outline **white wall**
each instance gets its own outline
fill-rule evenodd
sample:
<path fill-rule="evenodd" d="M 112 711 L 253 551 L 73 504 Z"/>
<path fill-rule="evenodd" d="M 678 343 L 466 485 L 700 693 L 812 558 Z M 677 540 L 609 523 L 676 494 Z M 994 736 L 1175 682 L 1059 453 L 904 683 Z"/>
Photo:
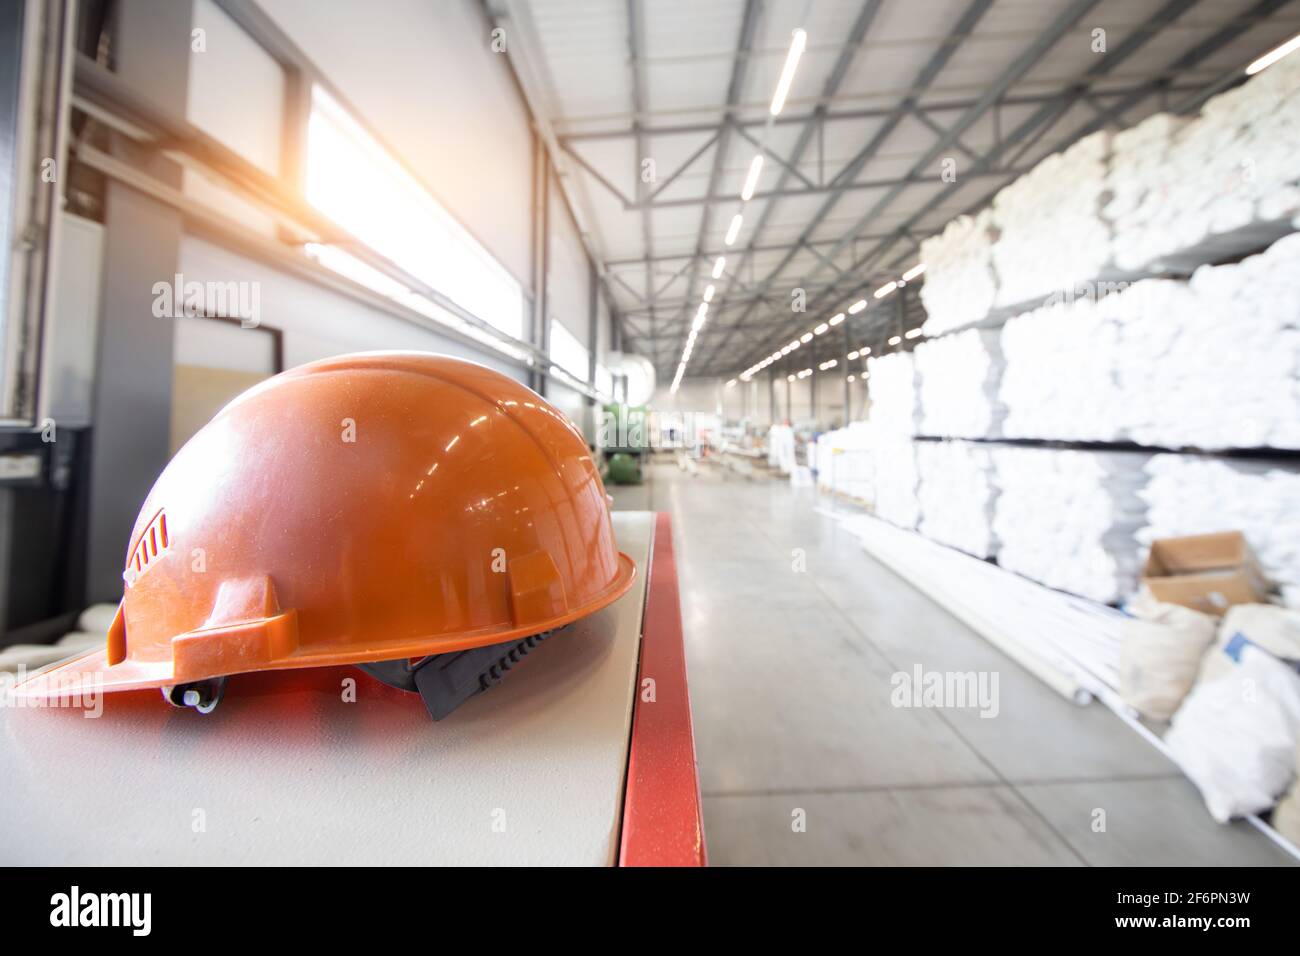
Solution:
<path fill-rule="evenodd" d="M 282 330 L 285 368 L 346 352 L 381 349 L 410 349 L 436 351 L 473 360 L 521 380 L 523 372 L 485 348 L 480 350 L 316 284 L 281 271 L 194 236 L 187 236 L 181 244 L 180 267 L 186 281 L 258 282 L 261 324 Z"/>
<path fill-rule="evenodd" d="M 670 383 L 660 384 L 656 389 L 649 404 L 653 408 L 660 411 L 719 413 L 722 399 L 721 394 L 724 382 L 720 379 L 685 380 L 675 394 L 670 391 Z"/>
<path fill-rule="evenodd" d="M 553 184 L 550 195 L 551 206 L 549 220 L 551 234 L 548 267 L 548 311 L 551 318 L 561 323 L 590 351 L 592 347 L 589 325 L 590 279 L 588 260 L 577 229 L 557 186 Z M 585 376 L 586 369 L 577 370 Z"/>
<path fill-rule="evenodd" d="M 369 4 L 315 0 L 256 0 L 385 143 L 396 152 L 437 198 L 527 289 L 531 284 L 531 224 L 533 149 L 530 120 L 503 55 L 490 51 L 488 24 L 475 0 L 388 0 Z"/>
<path fill-rule="evenodd" d="M 286 79 L 281 65 L 211 0 L 194 0 L 193 27 L 204 31 L 202 50 L 192 50 L 189 63 L 187 97 L 187 119 L 197 127 L 273 176 L 281 171 L 281 138 Z"/>

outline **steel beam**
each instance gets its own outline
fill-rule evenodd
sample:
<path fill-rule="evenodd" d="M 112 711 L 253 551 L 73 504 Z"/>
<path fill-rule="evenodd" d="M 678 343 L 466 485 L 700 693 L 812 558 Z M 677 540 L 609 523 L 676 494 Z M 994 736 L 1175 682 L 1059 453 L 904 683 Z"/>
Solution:
<path fill-rule="evenodd" d="M 726 104 L 706 193 L 711 197 L 717 194 L 725 169 L 725 163 L 733 127 L 730 122 L 732 112 L 740 99 L 753 42 L 762 9 L 761 0 L 746 0 L 731 74 L 726 92 Z M 711 200 L 704 204 L 696 245 L 696 253 L 690 264 L 690 274 L 686 284 L 688 301 L 694 291 L 699 271 L 700 255 L 711 226 L 713 209 Z M 683 313 L 690 308 L 690 304 L 682 304 Z M 681 342 L 684 349 L 685 333 Z M 649 216 L 648 210 L 642 215 Z"/>
<path fill-rule="evenodd" d="M 1199 0 L 1170 0 L 1141 27 L 1128 37 L 1087 73 L 1092 79 L 1099 78 L 1134 54 L 1164 26 L 1194 7 Z M 1040 134 L 1063 115 L 1083 94 L 1084 87 L 1079 86 L 1055 105 L 1046 104 L 992 151 L 982 162 L 996 161 L 1001 152 L 1038 126 Z M 1228 26 L 1206 39 L 1175 61 L 1175 65 L 1181 67 L 1193 66 L 1239 35 L 1242 27 Z M 1098 129 L 1113 116 L 1117 118 L 1145 98 L 1159 91 L 1158 85 L 1152 84 L 1142 90 L 1128 94 L 1069 139 L 1074 141 Z M 895 238 L 883 240 L 854 267 L 869 267 L 896 241 L 899 230 L 905 229 L 931 211 L 958 187 L 952 183 L 933 197 L 895 232 Z M 1286 0 L 1264 0 L 1252 10 L 1252 14 L 1260 14 L 1279 7 Z M 984 207 L 996 195 L 993 191 L 968 208 L 968 212 Z M 1017 153 L 1016 160 L 1024 154 L 1025 148 Z"/>
<path fill-rule="evenodd" d="M 913 87 L 923 92 L 947 64 L 963 38 L 969 34 L 992 5 L 992 0 L 975 0 L 967 8 L 954 28 L 918 74 Z M 910 97 L 895 108 L 889 117 L 867 144 L 841 172 L 841 177 L 846 172 L 850 173 L 846 180 L 851 179 L 874 154 L 894 130 L 915 103 L 915 97 Z M 800 239 L 807 240 L 839 199 L 839 192 L 832 192 L 802 233 Z M 969 118 L 975 109 L 987 109 L 986 102 L 990 99 L 987 94 L 964 114 L 963 121 L 953 128 L 954 135 L 960 135 L 974 120 Z M 768 273 L 767 283 L 773 281 L 785 268 L 794 257 L 795 251 L 791 250 L 776 268 Z M 733 333 L 729 333 L 709 352 L 709 364 L 729 342 Z M 828 258 L 833 259 L 843 247 L 844 242 L 834 245 Z M 925 167 L 918 162 L 910 174 L 917 173 Z M 1095 3 L 1099 0 L 1075 0 L 1075 3 Z M 896 190 L 901 192 L 903 186 L 896 186 Z M 770 203 L 765 213 L 773 207 Z"/>

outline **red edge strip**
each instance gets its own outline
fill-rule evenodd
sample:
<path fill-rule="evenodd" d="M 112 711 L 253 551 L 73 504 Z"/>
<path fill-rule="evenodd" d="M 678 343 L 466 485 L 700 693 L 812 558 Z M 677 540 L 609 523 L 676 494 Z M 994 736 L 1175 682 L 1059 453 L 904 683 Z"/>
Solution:
<path fill-rule="evenodd" d="M 648 581 L 631 738 L 619 860 L 621 866 L 707 866 L 700 793 L 687 680 L 679 594 L 670 514 L 657 513 Z M 654 701 L 646 701 L 647 686 L 653 686 Z"/>

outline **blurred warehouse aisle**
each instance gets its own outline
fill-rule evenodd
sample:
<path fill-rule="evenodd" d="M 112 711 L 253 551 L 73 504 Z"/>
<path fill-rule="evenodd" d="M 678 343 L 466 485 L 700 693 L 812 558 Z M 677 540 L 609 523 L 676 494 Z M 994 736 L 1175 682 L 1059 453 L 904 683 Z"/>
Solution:
<path fill-rule="evenodd" d="M 972 865 L 1287 865 L 1295 862 L 1245 821 L 1220 827 L 1209 816 L 1194 786 L 1177 768 L 1101 705 L 1073 706 L 862 550 L 856 539 L 817 511 L 815 490 L 703 471 L 693 476 L 670 464 L 655 464 L 642 486 L 610 486 L 618 508 L 661 510 L 673 514 L 708 846 L 713 864 Z M 983 717 L 978 709 L 892 707 L 891 676 L 919 665 L 925 670 L 997 674 L 997 713 Z M 806 831 L 795 831 L 801 809 Z"/>

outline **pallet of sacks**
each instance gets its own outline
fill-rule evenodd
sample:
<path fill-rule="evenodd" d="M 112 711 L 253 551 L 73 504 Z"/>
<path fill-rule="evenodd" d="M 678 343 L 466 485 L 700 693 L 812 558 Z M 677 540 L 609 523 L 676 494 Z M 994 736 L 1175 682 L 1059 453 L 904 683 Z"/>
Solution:
<path fill-rule="evenodd" d="M 875 453 L 874 430 L 868 422 L 851 422 L 848 426 L 823 433 L 817 439 L 816 454 L 818 487 L 858 502 L 869 503 L 874 499 L 874 485 Z"/>

